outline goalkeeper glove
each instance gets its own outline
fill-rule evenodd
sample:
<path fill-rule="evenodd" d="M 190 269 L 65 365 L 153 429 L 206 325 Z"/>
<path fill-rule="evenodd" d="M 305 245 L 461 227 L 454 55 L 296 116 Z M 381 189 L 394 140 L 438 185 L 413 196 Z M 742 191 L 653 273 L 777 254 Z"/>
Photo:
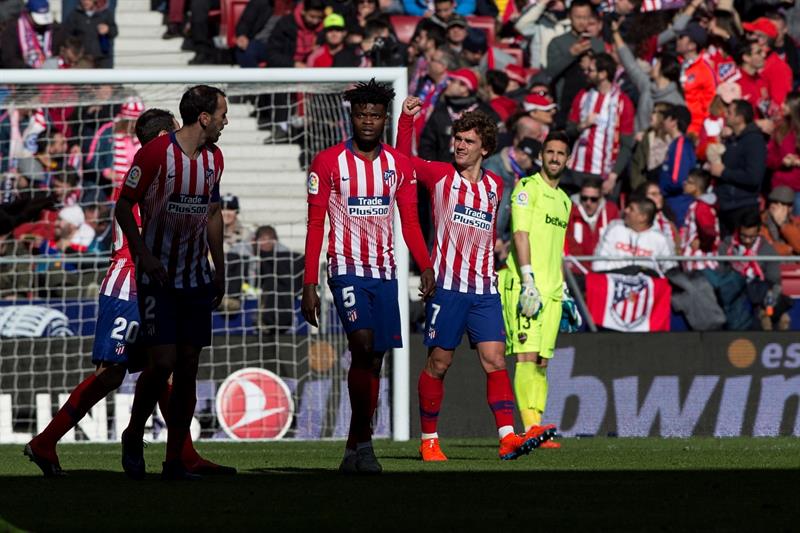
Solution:
<path fill-rule="evenodd" d="M 523 265 L 519 268 L 522 275 L 522 284 L 519 301 L 519 313 L 525 317 L 532 318 L 536 316 L 542 307 L 541 297 L 535 285 L 533 272 L 530 265 Z"/>
<path fill-rule="evenodd" d="M 579 330 L 583 324 L 583 320 L 575 302 L 570 293 L 566 283 L 563 285 L 562 306 L 562 315 L 559 328 L 561 332 L 571 333 Z"/>

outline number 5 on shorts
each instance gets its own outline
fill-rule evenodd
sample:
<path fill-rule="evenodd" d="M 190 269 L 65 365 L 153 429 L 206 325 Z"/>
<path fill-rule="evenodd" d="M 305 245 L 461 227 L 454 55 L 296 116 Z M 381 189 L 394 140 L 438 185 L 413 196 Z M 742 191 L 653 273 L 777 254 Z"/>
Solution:
<path fill-rule="evenodd" d="M 344 305 L 346 309 L 352 307 L 356 304 L 356 300 L 353 286 L 349 286 L 342 289 L 343 306 Z"/>

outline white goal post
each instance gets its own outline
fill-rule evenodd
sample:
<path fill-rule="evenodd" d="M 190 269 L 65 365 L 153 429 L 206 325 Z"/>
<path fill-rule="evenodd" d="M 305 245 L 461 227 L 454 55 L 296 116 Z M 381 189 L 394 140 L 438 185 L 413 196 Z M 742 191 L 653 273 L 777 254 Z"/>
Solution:
<path fill-rule="evenodd" d="M 255 86 L 282 84 L 288 87 L 300 87 L 317 84 L 345 84 L 374 79 L 392 84 L 396 94 L 392 107 L 389 128 L 392 142 L 396 133 L 396 122 L 401 112 L 403 99 L 407 96 L 407 70 L 403 68 L 273 69 L 155 69 L 133 70 L 124 69 L 106 70 L 78 69 L 56 70 L 3 70 L 0 82 L 0 91 L 5 86 L 18 88 L 28 86 L 33 90 L 38 86 L 63 85 L 73 86 L 106 84 L 140 86 L 156 86 L 185 87 L 202 83 L 213 85 L 232 86 L 251 84 Z M 409 254 L 400 230 L 399 215 L 395 212 L 395 250 L 398 267 L 398 291 L 403 341 L 403 348 L 394 350 L 391 359 L 391 436 L 394 440 L 403 441 L 410 439 L 409 357 L 410 329 L 409 294 Z M 227 167 L 229 161 L 237 158 L 237 150 L 246 146 L 235 146 L 235 140 L 222 145 Z M 15 341 L 4 338 L 0 332 L 1 358 L 8 355 Z M 0 93 L 0 114 L 14 103 L 3 99 Z M 46 410 L 46 401 L 36 397 L 38 411 Z M 0 410 L 9 400 L 8 395 L 0 394 Z M 173 108 L 177 109 L 180 93 L 175 89 Z M 0 416 L 0 426 L 11 423 Z M 270 161 L 264 161 L 264 167 L 270 166 Z M 305 212 L 296 215 L 305 218 Z M 313 153 L 303 155 L 313 157 Z M 13 427 L 5 429 L 13 432 Z"/>

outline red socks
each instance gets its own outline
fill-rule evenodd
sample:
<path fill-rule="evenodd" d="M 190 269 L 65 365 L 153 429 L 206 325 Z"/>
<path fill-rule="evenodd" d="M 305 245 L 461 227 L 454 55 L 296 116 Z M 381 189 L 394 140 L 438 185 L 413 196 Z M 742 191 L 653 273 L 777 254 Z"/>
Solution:
<path fill-rule="evenodd" d="M 359 368 L 351 366 L 348 373 L 348 389 L 352 411 L 350 429 L 346 447 L 355 450 L 357 444 L 370 441 L 372 432 L 371 424 L 373 415 L 377 404 L 379 381 L 371 369 Z"/>
<path fill-rule="evenodd" d="M 420 375 L 418 383 L 419 407 L 421 427 L 421 433 L 428 434 L 436 433 L 439 413 L 444 394 L 443 380 L 431 376 L 423 370 Z"/>
<path fill-rule="evenodd" d="M 88 413 L 90 409 L 110 392 L 102 382 L 95 374 L 91 374 L 74 389 L 68 399 L 42 433 L 38 437 L 41 443 L 53 446 Z"/>
<path fill-rule="evenodd" d="M 507 426 L 513 426 L 514 422 L 513 417 L 514 397 L 509 377 L 507 371 L 505 369 L 487 373 L 487 400 L 495 418 L 497 429 Z"/>
<path fill-rule="evenodd" d="M 181 460 L 184 465 L 188 467 L 200 460 L 198 452 L 194 449 L 192 440 L 191 433 L 187 433 L 180 455 Z M 172 387 L 169 383 L 159 399 L 159 406 L 163 417 L 166 423 L 167 422 L 169 397 L 172 391 Z"/>

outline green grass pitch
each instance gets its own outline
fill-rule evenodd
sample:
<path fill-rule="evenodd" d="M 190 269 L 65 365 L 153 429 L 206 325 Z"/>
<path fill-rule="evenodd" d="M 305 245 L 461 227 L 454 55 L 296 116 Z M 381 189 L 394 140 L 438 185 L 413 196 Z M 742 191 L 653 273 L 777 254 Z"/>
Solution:
<path fill-rule="evenodd" d="M 343 477 L 336 472 L 343 445 L 339 442 L 200 443 L 196 446 L 207 458 L 237 467 L 241 474 L 227 478 L 206 478 L 199 482 L 165 483 L 158 478 L 164 445 L 150 445 L 146 450 L 148 479 L 138 482 L 127 479 L 120 470 L 118 445 L 82 444 L 60 445 L 60 459 L 69 476 L 57 479 L 42 479 L 39 470 L 22 455 L 22 445 L 0 445 L 0 531 L 116 531 L 120 530 L 223 531 L 499 531 L 740 531 L 800 531 L 800 438 L 679 439 L 564 439 L 562 450 L 538 450 L 516 461 L 502 462 L 497 457 L 496 441 L 481 439 L 446 439 L 441 442 L 450 460 L 442 464 L 422 464 L 417 457 L 416 442 L 376 441 L 376 451 L 384 467 L 384 475 L 373 477 Z"/>

